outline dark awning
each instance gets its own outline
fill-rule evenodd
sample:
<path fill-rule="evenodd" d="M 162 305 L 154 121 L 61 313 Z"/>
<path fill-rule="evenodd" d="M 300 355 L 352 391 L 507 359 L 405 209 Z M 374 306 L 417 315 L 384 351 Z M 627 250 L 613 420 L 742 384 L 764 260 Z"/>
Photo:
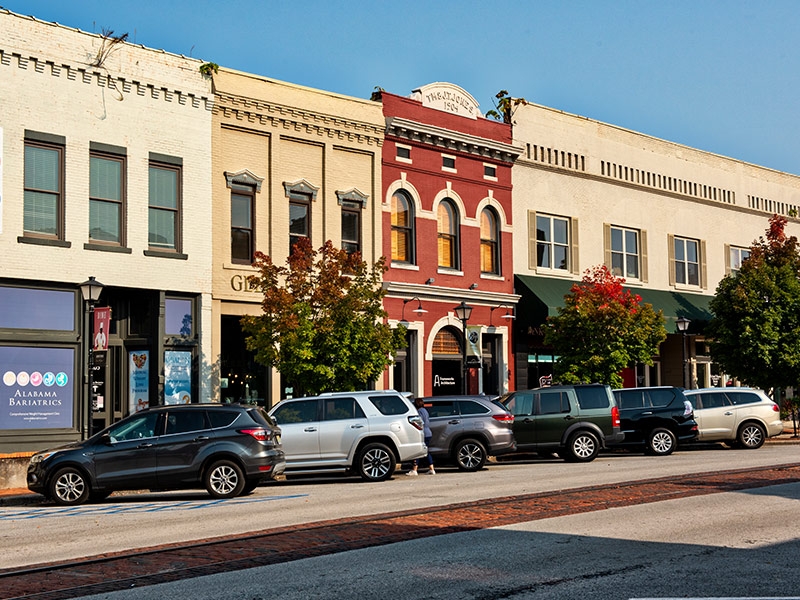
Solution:
<path fill-rule="evenodd" d="M 518 308 L 518 318 L 525 318 L 530 325 L 540 325 L 547 316 L 558 314 L 556 310 L 564 305 L 563 298 L 576 282 L 571 280 L 536 276 L 516 275 L 518 284 L 516 292 L 522 295 Z M 656 311 L 661 310 L 666 318 L 666 327 L 668 332 L 673 333 L 677 332 L 675 322 L 677 318 L 684 317 L 693 321 L 709 321 L 712 316 L 709 304 L 713 296 L 672 291 L 667 291 L 633 287 L 625 287 L 630 291 L 641 296 L 643 302 L 651 304 Z"/>

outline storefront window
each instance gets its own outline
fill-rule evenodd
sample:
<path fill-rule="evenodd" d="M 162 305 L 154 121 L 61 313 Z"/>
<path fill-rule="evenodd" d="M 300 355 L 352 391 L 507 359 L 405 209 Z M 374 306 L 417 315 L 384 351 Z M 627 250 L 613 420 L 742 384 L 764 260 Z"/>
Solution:
<path fill-rule="evenodd" d="M 165 303 L 165 331 L 167 335 L 174 335 L 186 337 L 191 336 L 193 331 L 192 316 L 192 301 L 187 299 L 167 299 Z"/>
<path fill-rule="evenodd" d="M 0 286 L 0 319 L 0 328 L 69 331 L 73 331 L 75 327 L 75 292 L 65 291 L 34 289 Z"/>

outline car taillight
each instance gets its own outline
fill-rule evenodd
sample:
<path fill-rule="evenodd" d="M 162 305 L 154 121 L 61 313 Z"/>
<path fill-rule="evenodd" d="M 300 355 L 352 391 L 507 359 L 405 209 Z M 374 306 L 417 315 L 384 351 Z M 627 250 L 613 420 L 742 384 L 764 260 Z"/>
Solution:
<path fill-rule="evenodd" d="M 238 430 L 240 433 L 249 435 L 259 441 L 268 441 L 271 437 L 271 432 L 270 432 L 263 428 L 253 428 L 251 429 L 242 429 Z"/>
<path fill-rule="evenodd" d="M 780 412 L 780 409 L 778 405 L 774 403 L 773 402 L 772 408 L 773 412 Z"/>
<path fill-rule="evenodd" d="M 617 427 L 621 426 L 620 418 L 619 414 L 619 410 L 617 406 L 613 406 L 612 409 L 611 413 L 612 419 L 612 425 L 613 427 Z"/>
<path fill-rule="evenodd" d="M 514 416 L 509 413 L 504 414 L 496 414 L 492 415 L 492 418 L 500 422 L 505 423 L 514 423 Z"/>
<path fill-rule="evenodd" d="M 424 430 L 424 425 L 422 419 L 418 415 L 408 416 L 409 423 L 420 431 Z"/>

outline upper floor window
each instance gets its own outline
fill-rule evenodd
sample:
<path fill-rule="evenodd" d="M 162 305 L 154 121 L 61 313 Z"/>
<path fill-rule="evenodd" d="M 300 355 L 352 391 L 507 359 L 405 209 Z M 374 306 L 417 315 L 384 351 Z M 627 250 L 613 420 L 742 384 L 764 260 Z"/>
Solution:
<path fill-rule="evenodd" d="M 29 139 L 25 139 L 23 228 L 25 234 L 58 239 L 64 239 L 64 145 Z"/>
<path fill-rule="evenodd" d="M 149 247 L 157 249 L 180 250 L 181 202 L 181 167 L 177 165 L 150 162 L 149 170 Z"/>
<path fill-rule="evenodd" d="M 607 235 L 611 238 L 607 240 L 607 250 L 610 254 L 610 267 L 613 275 L 629 279 L 641 279 L 641 261 L 640 232 L 637 230 L 613 226 L 607 226 Z"/>
<path fill-rule="evenodd" d="M 289 208 L 290 212 L 289 216 L 290 220 L 290 253 L 292 252 L 295 245 L 301 238 L 311 238 L 310 226 L 311 227 L 310 219 L 311 199 L 310 195 L 293 192 L 290 195 Z"/>
<path fill-rule="evenodd" d="M 484 163 L 484 178 L 493 181 L 497 181 L 497 170 L 496 166 Z"/>
<path fill-rule="evenodd" d="M 456 172 L 456 158 L 450 155 L 446 155 L 442 154 L 442 170 L 450 172 Z"/>
<path fill-rule="evenodd" d="M 249 186 L 233 184 L 231 195 L 231 260 L 235 263 L 252 263 L 254 250 L 254 224 L 253 220 L 255 200 L 255 189 Z"/>
<path fill-rule="evenodd" d="M 456 269 L 459 268 L 458 237 L 459 226 L 457 214 L 454 204 L 449 200 L 443 200 L 439 205 L 437 211 L 438 237 L 438 264 L 440 267 Z"/>
<path fill-rule="evenodd" d="M 353 202 L 343 202 L 342 207 L 341 235 L 342 237 L 342 248 L 349 254 L 353 254 L 361 251 L 361 205 Z"/>
<path fill-rule="evenodd" d="M 704 244 L 699 240 L 674 236 L 670 236 L 671 284 L 697 286 L 705 287 L 704 274 Z"/>
<path fill-rule="evenodd" d="M 742 262 L 750 256 L 750 249 L 740 247 L 730 246 L 728 249 L 728 255 L 727 259 L 728 263 L 726 266 L 726 273 L 737 273 L 741 268 Z"/>
<path fill-rule="evenodd" d="M 411 154 L 411 147 L 398 144 L 396 146 L 396 158 L 399 162 L 412 163 Z"/>
<path fill-rule="evenodd" d="M 537 268 L 570 271 L 570 219 L 554 216 L 537 214 L 535 218 L 536 264 Z"/>
<path fill-rule="evenodd" d="M 480 220 L 481 245 L 480 252 L 481 273 L 500 274 L 499 259 L 499 231 L 497 213 L 491 208 L 487 207 L 482 210 Z"/>
<path fill-rule="evenodd" d="M 404 191 L 398 191 L 393 194 L 391 201 L 391 253 L 392 261 L 407 263 L 414 263 L 414 217 L 412 201 Z"/>
<path fill-rule="evenodd" d="M 94 242 L 106 242 L 119 245 L 124 243 L 124 232 L 123 221 L 125 212 L 124 203 L 126 161 L 125 156 L 118 156 L 102 153 L 90 152 L 90 199 L 89 222 L 89 238 Z"/>

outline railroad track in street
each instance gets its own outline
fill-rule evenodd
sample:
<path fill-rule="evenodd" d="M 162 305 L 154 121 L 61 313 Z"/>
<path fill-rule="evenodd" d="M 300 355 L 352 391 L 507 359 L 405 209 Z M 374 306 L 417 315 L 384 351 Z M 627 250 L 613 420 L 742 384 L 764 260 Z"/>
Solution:
<path fill-rule="evenodd" d="M 0 595 L 1 599 L 55 600 L 145 586 L 284 562 L 440 535 L 507 525 L 548 518 L 688 497 L 800 482 L 800 463 L 667 477 L 505 497 L 397 512 L 316 522 L 253 532 L 247 534 L 91 556 L 84 559 L 0 570 Z"/>

